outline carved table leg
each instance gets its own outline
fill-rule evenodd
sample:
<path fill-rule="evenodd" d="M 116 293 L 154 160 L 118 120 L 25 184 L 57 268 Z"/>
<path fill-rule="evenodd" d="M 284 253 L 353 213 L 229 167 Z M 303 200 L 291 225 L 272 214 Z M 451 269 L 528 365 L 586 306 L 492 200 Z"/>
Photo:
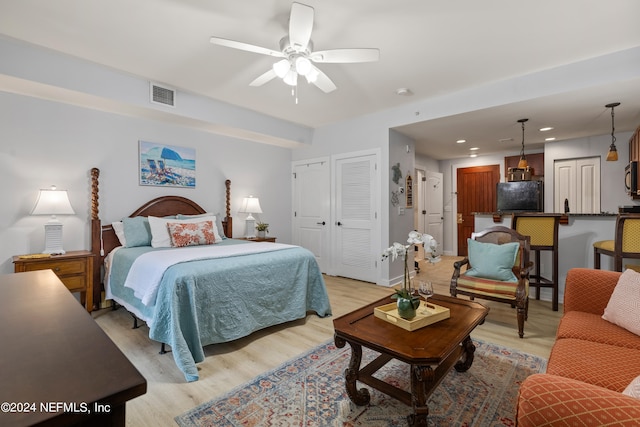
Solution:
<path fill-rule="evenodd" d="M 407 418 L 410 427 L 426 427 L 429 410 L 427 404 L 427 392 L 431 387 L 434 380 L 435 373 L 430 366 L 411 365 L 411 389 L 413 412 Z"/>
<path fill-rule="evenodd" d="M 476 348 L 472 341 L 468 335 L 462 343 L 463 351 L 464 351 L 462 360 L 455 364 L 456 371 L 461 372 L 466 372 L 471 366 L 473 362 L 474 358 L 474 353 Z"/>
<path fill-rule="evenodd" d="M 358 375 L 362 358 L 362 349 L 361 345 L 355 343 L 349 342 L 351 349 L 351 356 L 348 368 L 344 372 L 347 394 L 352 402 L 359 406 L 367 405 L 370 401 L 370 397 L 369 390 L 365 388 L 357 389 L 356 382 Z M 334 341 L 337 347 L 340 348 L 344 347 L 347 341 L 341 337 L 335 336 Z"/>

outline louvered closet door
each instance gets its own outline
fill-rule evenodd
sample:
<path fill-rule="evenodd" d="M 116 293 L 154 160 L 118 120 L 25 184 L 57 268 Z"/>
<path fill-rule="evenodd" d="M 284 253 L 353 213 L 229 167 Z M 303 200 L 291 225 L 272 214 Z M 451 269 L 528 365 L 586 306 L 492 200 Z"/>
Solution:
<path fill-rule="evenodd" d="M 355 157 L 336 159 L 336 220 L 334 224 L 335 234 L 335 255 L 334 262 L 336 275 L 372 282 L 376 282 L 377 274 L 375 253 L 379 252 L 375 234 L 377 228 L 376 195 L 378 190 L 376 164 L 376 155 L 367 155 Z"/>

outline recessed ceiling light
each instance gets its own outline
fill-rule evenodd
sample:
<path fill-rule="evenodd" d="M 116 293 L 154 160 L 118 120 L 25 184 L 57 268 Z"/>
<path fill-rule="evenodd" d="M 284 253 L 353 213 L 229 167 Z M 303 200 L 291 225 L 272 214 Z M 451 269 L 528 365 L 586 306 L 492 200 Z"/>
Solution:
<path fill-rule="evenodd" d="M 412 96 L 413 94 L 413 93 L 410 89 L 406 88 L 399 88 L 396 90 L 396 94 L 400 96 Z"/>
<path fill-rule="evenodd" d="M 474 151 L 479 150 L 479 147 L 474 147 L 470 148 L 470 151 Z"/>
<path fill-rule="evenodd" d="M 552 127 L 542 127 L 544 128 L 540 128 L 539 131 L 544 132 L 549 131 L 555 129 Z"/>
<path fill-rule="evenodd" d="M 476 153 L 473 153 L 472 155 L 471 153 L 469 157 L 474 158 L 478 156 Z"/>
<path fill-rule="evenodd" d="M 545 138 L 545 141 L 553 141 L 557 139 L 554 137 L 548 137 L 550 138 Z"/>
<path fill-rule="evenodd" d="M 467 141 L 464 139 L 460 139 L 455 142 L 457 143 L 464 143 Z"/>

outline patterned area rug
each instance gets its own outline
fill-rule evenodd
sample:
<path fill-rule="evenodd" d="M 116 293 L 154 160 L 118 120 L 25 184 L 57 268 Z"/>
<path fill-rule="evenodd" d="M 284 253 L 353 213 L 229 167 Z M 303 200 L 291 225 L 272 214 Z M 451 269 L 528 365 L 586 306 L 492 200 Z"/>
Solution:
<path fill-rule="evenodd" d="M 203 404 L 175 418 L 180 427 L 194 426 L 239 427 L 294 426 L 369 427 L 406 426 L 411 407 L 370 388 L 371 400 L 370 405 L 359 407 L 353 404 L 346 395 L 343 373 L 348 364 L 351 352 L 349 344 L 340 350 L 330 341 L 270 371 L 218 398 Z M 528 375 L 546 370 L 546 359 L 515 351 L 496 345 L 473 340 L 477 348 L 472 367 L 465 373 L 451 371 L 429 398 L 429 426 L 515 426 L 515 407 L 519 385 Z M 376 376 L 405 390 L 409 389 L 409 365 L 394 360 L 381 369 Z M 378 354 L 363 347 L 363 364 L 375 358 Z M 358 387 L 368 387 L 358 382 Z"/>

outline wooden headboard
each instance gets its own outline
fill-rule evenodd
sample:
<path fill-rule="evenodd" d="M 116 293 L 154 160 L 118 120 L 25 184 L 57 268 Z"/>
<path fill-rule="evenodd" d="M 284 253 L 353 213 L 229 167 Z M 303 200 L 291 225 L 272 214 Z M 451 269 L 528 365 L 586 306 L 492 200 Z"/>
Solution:
<path fill-rule="evenodd" d="M 91 175 L 92 188 L 91 193 L 91 251 L 95 255 L 93 276 L 94 290 L 94 309 L 98 309 L 103 289 L 101 277 L 101 269 L 106 255 L 116 247 L 121 245 L 111 224 L 102 225 L 99 215 L 99 176 L 100 172 L 98 168 L 91 168 Z M 133 212 L 129 217 L 144 216 L 155 216 L 160 217 L 179 214 L 188 215 L 194 215 L 208 212 L 192 200 L 179 196 L 163 196 L 147 202 Z M 230 180 L 225 180 L 226 189 L 225 218 L 221 219 L 225 236 L 232 237 L 232 218 L 230 212 Z"/>

